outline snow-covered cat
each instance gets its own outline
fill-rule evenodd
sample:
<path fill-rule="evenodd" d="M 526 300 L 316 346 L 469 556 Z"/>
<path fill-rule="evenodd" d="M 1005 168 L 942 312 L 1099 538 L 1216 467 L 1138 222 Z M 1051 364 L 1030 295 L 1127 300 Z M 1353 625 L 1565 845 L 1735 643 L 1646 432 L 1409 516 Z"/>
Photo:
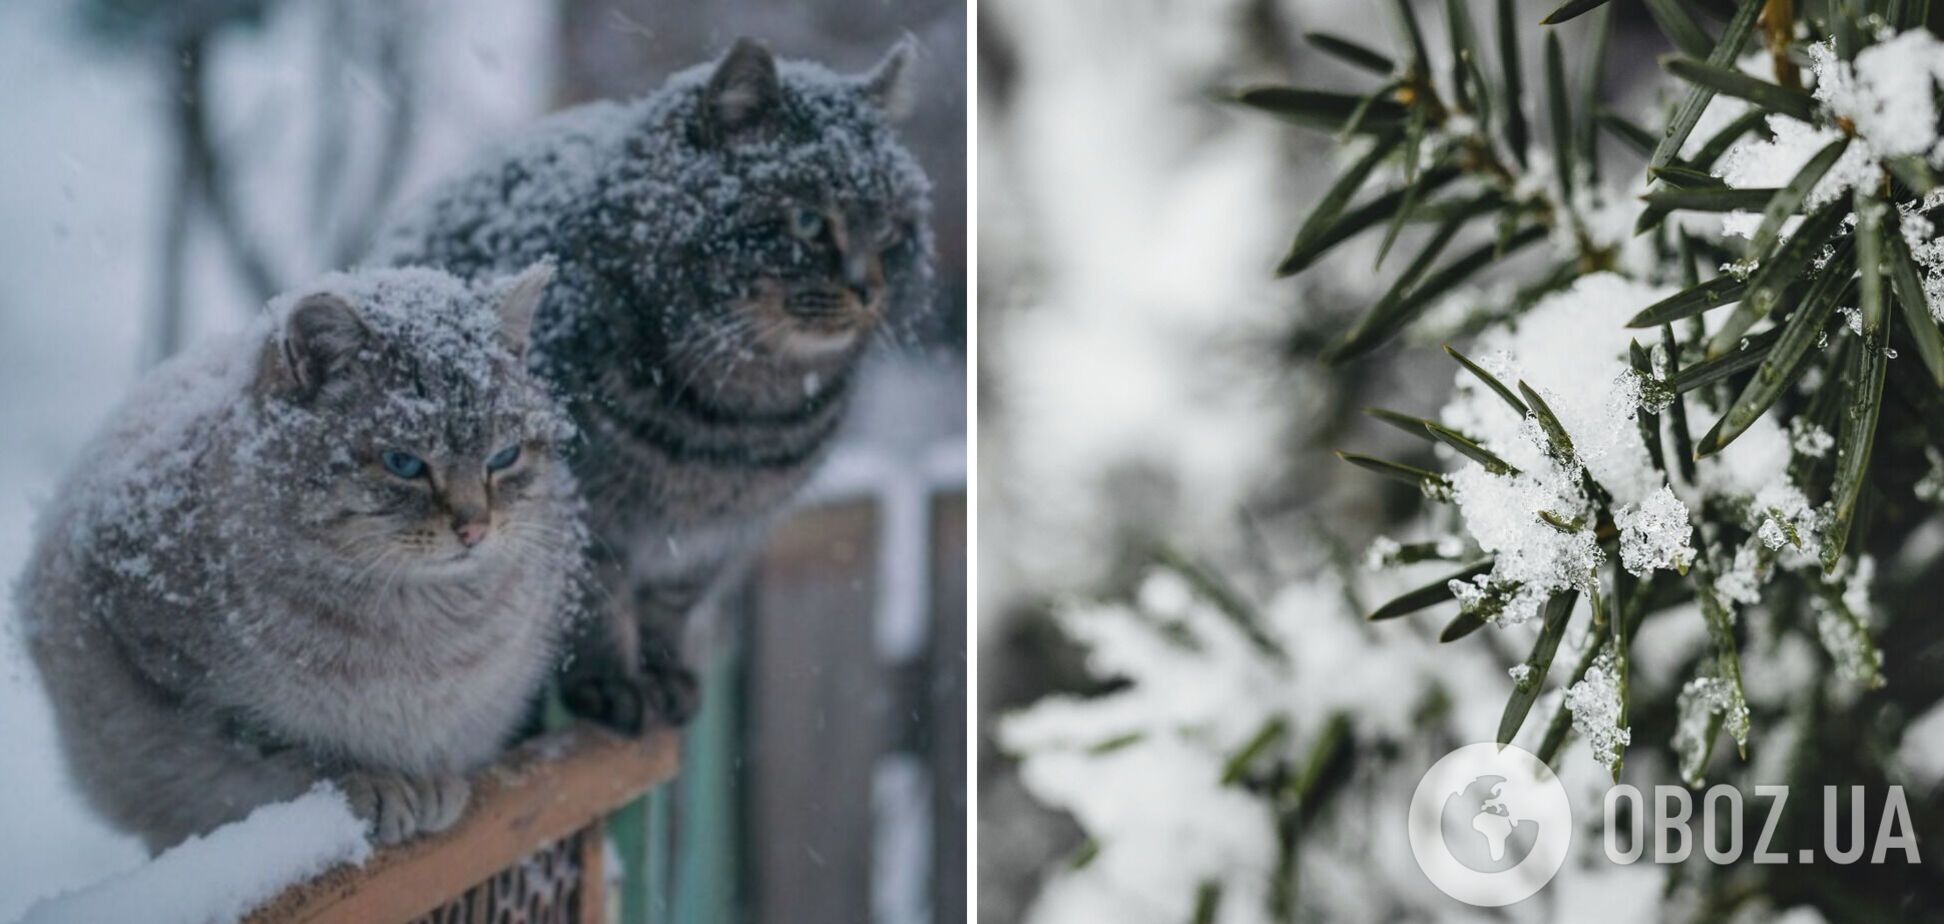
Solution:
<path fill-rule="evenodd" d="M 378 263 L 433 265 L 465 276 L 505 271 L 545 257 L 557 260 L 561 272 L 535 319 L 535 368 L 564 393 L 585 441 L 571 458 L 597 536 L 595 569 L 603 614 L 575 644 L 564 689 L 569 707 L 621 727 L 638 728 L 651 719 L 682 722 L 695 706 L 695 677 L 682 664 L 679 635 L 689 613 L 809 475 L 842 420 L 858 358 L 887 317 L 912 315 L 930 290 L 929 184 L 890 126 L 904 107 L 911 44 L 900 44 L 868 75 L 844 78 L 810 62 L 779 61 L 746 39 L 715 62 L 673 76 L 660 91 L 633 103 L 594 103 L 553 116 L 488 155 L 391 225 L 370 258 Z"/>
<path fill-rule="evenodd" d="M 71 776 L 101 814 L 157 850 L 334 779 L 383 843 L 450 826 L 469 797 L 465 772 L 490 759 L 519 722 L 550 664 L 580 565 L 581 539 L 573 481 L 555 452 L 572 426 L 522 362 L 531 316 L 552 270 L 541 264 L 513 279 L 472 285 L 431 270 L 391 270 L 329 276 L 300 296 L 284 296 L 245 334 L 185 353 L 151 373 L 84 453 L 43 520 L 18 593 L 26 641 L 50 695 Z"/>

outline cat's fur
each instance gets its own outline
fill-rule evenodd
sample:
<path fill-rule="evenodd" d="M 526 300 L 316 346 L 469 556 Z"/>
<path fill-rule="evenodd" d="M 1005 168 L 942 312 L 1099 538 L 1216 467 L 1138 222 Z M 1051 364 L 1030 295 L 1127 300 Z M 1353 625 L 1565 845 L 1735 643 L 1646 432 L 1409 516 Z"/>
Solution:
<path fill-rule="evenodd" d="M 468 798 L 464 773 L 494 756 L 551 663 L 582 551 L 573 481 L 554 449 L 572 433 L 566 417 L 521 361 L 532 311 L 551 271 L 542 265 L 510 281 L 473 285 L 427 269 L 332 275 L 301 297 L 282 297 L 248 333 L 183 354 L 151 373 L 81 457 L 44 517 L 18 596 L 25 638 L 50 695 L 71 776 L 101 814 L 158 850 L 332 779 L 385 843 L 452 824 Z M 426 474 L 408 479 L 386 469 L 386 450 L 412 452 Z M 485 461 L 516 442 L 517 460 L 489 476 Z"/>
<path fill-rule="evenodd" d="M 917 163 L 896 138 L 890 123 L 906 105 L 910 43 L 902 43 L 866 76 L 842 78 L 813 63 L 783 61 L 745 39 L 718 60 L 672 77 L 662 90 L 631 104 L 595 103 L 553 116 L 482 159 L 397 220 L 381 236 L 372 260 L 395 265 L 426 264 L 464 275 L 498 272 L 544 257 L 558 261 L 559 277 L 535 320 L 535 368 L 564 394 L 585 441 L 571 458 L 595 531 L 600 620 L 575 645 L 566 686 L 570 708 L 636 729 L 652 717 L 682 722 L 695 706 L 695 678 L 682 664 L 679 639 L 688 614 L 809 475 L 842 419 L 859 356 L 888 318 L 911 317 L 930 293 L 929 185 Z"/>

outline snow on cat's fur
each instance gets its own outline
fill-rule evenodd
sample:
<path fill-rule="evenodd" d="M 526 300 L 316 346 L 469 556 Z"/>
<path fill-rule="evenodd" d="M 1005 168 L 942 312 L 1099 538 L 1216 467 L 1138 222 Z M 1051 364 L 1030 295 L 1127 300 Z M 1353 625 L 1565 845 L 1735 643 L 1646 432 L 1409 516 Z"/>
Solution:
<path fill-rule="evenodd" d="M 811 472 L 843 419 L 855 366 L 869 340 L 888 324 L 919 311 L 930 290 L 929 183 L 891 126 L 910 101 L 905 88 L 912 47 L 902 43 L 865 76 L 840 76 L 815 63 L 779 60 L 745 40 L 718 60 L 675 75 L 659 91 L 632 103 L 594 103 L 553 116 L 485 156 L 392 224 L 370 258 L 377 263 L 433 265 L 468 277 L 553 258 L 560 273 L 535 322 L 535 368 L 564 393 L 586 440 L 572 460 L 604 558 L 596 564 L 606 614 L 574 645 L 567 703 L 577 710 L 625 728 L 652 718 L 682 722 L 695 706 L 695 682 L 679 656 L 681 626 L 737 554 L 751 545 Z"/>
<path fill-rule="evenodd" d="M 465 771 L 491 758 L 518 721 L 550 660 L 581 552 L 573 485 L 554 449 L 571 430 L 545 390 L 531 381 L 521 359 L 532 308 L 550 273 L 542 266 L 511 281 L 467 285 L 441 272 L 410 270 L 328 276 L 299 296 L 281 297 L 247 333 L 185 353 L 151 373 L 80 457 L 43 521 L 18 594 L 25 637 L 49 692 L 71 775 L 98 811 L 157 850 L 306 791 L 323 778 L 337 781 L 383 842 L 450 825 L 466 802 Z"/>

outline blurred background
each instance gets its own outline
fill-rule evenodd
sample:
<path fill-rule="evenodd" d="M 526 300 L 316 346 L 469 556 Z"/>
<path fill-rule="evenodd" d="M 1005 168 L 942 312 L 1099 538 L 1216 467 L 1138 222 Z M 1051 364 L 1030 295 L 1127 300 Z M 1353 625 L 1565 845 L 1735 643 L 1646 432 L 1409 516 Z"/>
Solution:
<path fill-rule="evenodd" d="M 1527 634 L 1514 630 L 1439 647 L 1437 621 L 1362 622 L 1368 607 L 1451 569 L 1433 564 L 1374 573 L 1364 560 L 1380 535 L 1408 543 L 1438 530 L 1417 493 L 1338 461 L 1339 447 L 1432 464 L 1430 451 L 1359 413 L 1367 405 L 1430 413 L 1450 399 L 1455 368 L 1437 346 L 1466 337 L 1470 305 L 1508 298 L 1510 280 L 1530 280 L 1531 263 L 1510 262 L 1432 308 L 1403 344 L 1335 369 L 1312 358 L 1402 272 L 1398 256 L 1373 273 L 1377 233 L 1347 243 L 1297 279 L 1273 280 L 1272 271 L 1304 217 L 1354 155 L 1332 139 L 1218 102 L 1217 96 L 1257 82 L 1366 94 L 1377 82 L 1310 47 L 1303 34 L 1324 30 L 1396 55 L 1404 34 L 1392 4 L 1293 0 L 985 0 L 978 25 L 980 495 L 978 753 L 980 922 L 1120 922 L 1344 920 L 1867 920 L 1883 914 L 1934 915 L 1944 868 L 1928 849 L 1921 867 L 1701 868 L 1705 863 L 1617 866 L 1598 856 L 1600 795 L 1611 782 L 1577 742 L 1557 761 L 1580 823 L 1572 859 L 1544 894 L 1507 910 L 1469 909 L 1431 889 L 1404 843 L 1404 809 L 1421 773 L 1455 745 L 1491 739 Z M 1921 840 L 1943 835 L 1944 717 L 1933 682 L 1944 654 L 1928 605 L 1940 576 L 1933 544 L 1888 538 L 1878 602 L 1891 687 L 1864 695 L 1774 678 L 1812 676 L 1821 652 L 1783 646 L 1761 655 L 1770 683 L 1750 694 L 1775 737 L 1728 781 L 1902 784 Z M 1645 125 L 1660 125 L 1657 57 L 1669 48 L 1641 4 L 1617 2 L 1601 105 Z M 1182 621 L 1200 610 L 1253 613 L 1287 641 L 1288 663 L 1258 663 L 1243 640 L 1227 660 L 1180 642 Z M 1692 609 L 1657 616 L 1641 682 L 1669 700 L 1705 642 Z M 1276 721 L 1262 758 L 1290 776 L 1241 781 L 1197 734 Z M 1679 780 L 1666 756 L 1666 716 L 1637 730 L 1626 778 L 1642 786 Z M 1529 116 L 1542 123 L 1538 23 L 1558 2 L 1518 0 Z M 1631 197 L 1644 189 L 1641 157 L 1601 135 L 1612 190 Z M 1590 16 L 1560 28 L 1571 84 L 1585 80 Z M 1820 846 L 1818 793 L 1778 837 Z M 1444 2 L 1414 3 L 1435 57 L 1446 47 Z M 1464 4 L 1496 56 L 1493 3 Z M 1683 3 L 1716 32 L 1728 3 Z M 1299 800 L 1261 794 L 1298 781 L 1311 786 Z"/>
<path fill-rule="evenodd" d="M 0 481 L 0 572 L 10 584 L 26 554 L 34 514 L 89 434 L 140 372 L 191 340 L 239 327 L 271 293 L 353 260 L 387 210 L 461 165 L 476 149 L 551 110 L 596 98 L 645 95 L 672 72 L 711 58 L 741 35 L 842 71 L 862 72 L 906 33 L 920 43 L 920 95 L 901 133 L 932 175 L 939 260 L 938 302 L 898 346 L 875 355 L 848 429 L 823 472 L 711 624 L 704 713 L 686 738 L 684 774 L 641 805 L 611 854 L 615 908 L 631 921 L 925 922 L 964 919 L 965 518 L 965 6 L 958 0 L 739 0 L 701 4 L 659 0 L 15 0 L 0 6 L 0 105 L 13 140 L 0 148 Z M 38 682 L 14 639 L 10 594 L 0 600 L 0 817 L 0 921 L 11 921 L 35 901 L 138 865 L 141 848 L 96 822 L 65 782 Z"/>

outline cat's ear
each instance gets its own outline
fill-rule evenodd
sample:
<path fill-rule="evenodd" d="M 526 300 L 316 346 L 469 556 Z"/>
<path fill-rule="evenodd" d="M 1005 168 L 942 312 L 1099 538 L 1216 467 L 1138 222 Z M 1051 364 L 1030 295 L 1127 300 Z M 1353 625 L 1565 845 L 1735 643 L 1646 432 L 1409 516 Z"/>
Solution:
<path fill-rule="evenodd" d="M 282 342 L 282 353 L 287 373 L 299 394 L 308 397 L 349 372 L 357 354 L 368 342 L 371 332 L 353 306 L 339 295 L 318 292 L 300 299 L 287 315 Z"/>
<path fill-rule="evenodd" d="M 915 107 L 917 90 L 915 62 L 920 51 L 915 37 L 907 33 L 886 54 L 883 59 L 860 79 L 863 93 L 893 121 L 902 120 L 911 114 Z"/>
<path fill-rule="evenodd" d="M 498 309 L 501 337 L 508 349 L 517 357 L 524 357 L 529 343 L 533 319 L 547 287 L 555 276 L 555 267 L 551 261 L 541 261 L 530 266 L 500 288 Z"/>
<path fill-rule="evenodd" d="M 706 86 L 703 99 L 703 111 L 711 136 L 718 139 L 727 139 L 765 122 L 781 104 L 782 94 L 775 60 L 767 48 L 751 39 L 743 38 L 738 40 L 717 65 Z"/>

